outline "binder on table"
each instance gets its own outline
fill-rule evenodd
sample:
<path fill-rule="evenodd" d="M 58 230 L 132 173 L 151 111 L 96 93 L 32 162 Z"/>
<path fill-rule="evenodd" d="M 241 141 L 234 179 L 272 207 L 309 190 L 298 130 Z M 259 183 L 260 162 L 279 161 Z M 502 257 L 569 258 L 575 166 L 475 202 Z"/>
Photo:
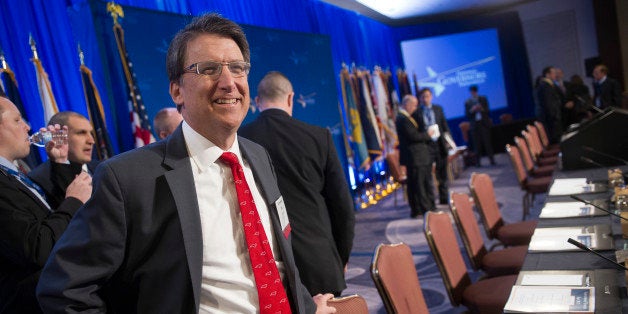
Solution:
<path fill-rule="evenodd" d="M 610 250 L 615 248 L 612 233 L 611 226 L 607 224 L 598 224 L 600 225 L 586 226 L 559 227 L 537 228 L 532 237 L 529 246 L 529 252 L 575 251 L 581 250 L 566 241 L 570 238 L 572 238 L 594 250 Z"/>
<path fill-rule="evenodd" d="M 569 195 L 573 195 L 594 193 L 607 192 L 607 186 L 602 184 L 593 183 L 589 183 L 586 178 L 570 178 L 568 179 L 555 179 L 552 184 L 549 191 L 549 196 Z"/>
<path fill-rule="evenodd" d="M 518 276 L 517 280 L 511 291 L 509 299 L 504 309 L 504 313 L 573 313 L 616 312 L 618 308 L 621 312 L 621 300 L 619 294 L 619 288 L 616 283 L 617 271 L 609 269 L 599 270 L 555 270 L 521 271 Z"/>
<path fill-rule="evenodd" d="M 575 201 L 573 202 L 548 202 L 541 210 L 539 217 L 542 219 L 553 218 L 588 217 L 608 215 L 608 213 L 599 209 L 594 206 Z M 607 208 L 606 202 L 602 200 L 593 200 L 592 203 L 603 208 Z"/>

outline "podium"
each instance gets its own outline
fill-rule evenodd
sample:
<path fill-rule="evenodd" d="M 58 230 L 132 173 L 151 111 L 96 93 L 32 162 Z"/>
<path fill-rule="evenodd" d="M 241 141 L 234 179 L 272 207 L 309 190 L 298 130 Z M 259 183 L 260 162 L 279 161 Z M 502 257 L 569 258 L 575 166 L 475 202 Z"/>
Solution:
<path fill-rule="evenodd" d="M 599 113 L 590 120 L 563 134 L 560 145 L 562 156 L 562 164 L 563 170 L 571 170 L 595 167 L 595 165 L 590 164 L 581 160 L 581 156 L 586 157 L 602 165 L 609 167 L 619 165 L 624 165 L 623 160 L 628 160 L 628 111 L 616 108 L 608 108 Z M 589 146 L 593 151 L 585 150 L 582 146 Z"/>

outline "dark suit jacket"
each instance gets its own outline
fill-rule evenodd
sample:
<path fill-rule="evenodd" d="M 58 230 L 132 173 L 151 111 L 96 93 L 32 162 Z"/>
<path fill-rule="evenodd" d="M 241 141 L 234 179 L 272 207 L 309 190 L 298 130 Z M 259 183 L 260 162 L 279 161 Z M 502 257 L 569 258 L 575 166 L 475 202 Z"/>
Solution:
<path fill-rule="evenodd" d="M 434 113 L 435 123 L 438 124 L 440 133 L 441 135 L 436 142 L 436 147 L 440 156 L 444 157 L 448 155 L 448 151 L 446 141 L 443 135 L 450 132 L 442 107 L 440 105 L 432 104 L 432 108 Z M 420 105 L 417 110 L 412 115 L 418 124 L 420 132 L 427 132 L 427 125 L 426 127 L 423 117 L 422 108 Z"/>
<path fill-rule="evenodd" d="M 430 165 L 432 161 L 430 153 L 429 143 L 431 139 L 425 131 L 420 131 L 417 120 L 417 126 L 412 122 L 411 117 L 405 115 L 404 113 L 400 112 L 396 118 L 396 128 L 399 142 L 400 164 L 411 167 L 414 166 L 423 166 Z"/>
<path fill-rule="evenodd" d="M 600 108 L 603 109 L 609 107 L 614 107 L 621 108 L 622 102 L 622 90 L 619 82 L 618 81 L 607 76 L 603 83 L 599 87 L 599 96 L 596 89 L 595 92 L 595 97 L 600 97 Z"/>
<path fill-rule="evenodd" d="M 116 313 L 198 313 L 201 289 L 203 244 L 199 210 L 190 161 L 181 126 L 167 139 L 115 156 L 100 164 L 94 175 L 94 195 L 75 216 L 64 235 L 58 242 L 42 273 L 37 293 L 42 308 L 48 312 L 60 313 L 78 309 Z M 285 268 L 286 290 L 295 313 L 315 313 L 315 304 L 300 280 L 289 241 L 283 236 L 275 203 L 281 196 L 276 184 L 275 174 L 268 155 L 262 147 L 243 138 L 238 138 L 242 155 L 250 164 L 257 183 L 269 209 L 274 235 L 280 249 Z"/>
<path fill-rule="evenodd" d="M 64 231 L 74 213 L 83 203 L 75 198 L 66 198 L 54 212 L 50 212 L 46 206 L 25 186 L 14 177 L 0 169 L 0 313 L 38 313 L 39 309 L 35 297 L 35 289 L 40 271 L 49 255 L 55 243 Z"/>
<path fill-rule="evenodd" d="M 82 170 L 82 164 L 74 163 L 66 164 L 52 163 L 49 159 L 29 172 L 28 176 L 43 189 L 46 194 L 47 200 L 51 207 L 56 208 L 65 198 L 65 193 L 68 186 Z M 99 161 L 95 160 L 87 164 L 89 171 L 93 174 L 97 165 L 99 164 Z"/>
<path fill-rule="evenodd" d="M 465 110 L 466 116 L 470 124 L 470 128 L 472 129 L 476 128 L 478 124 L 489 128 L 492 124 L 489 114 L 489 107 L 487 97 L 479 95 L 478 98 L 478 103 L 482 106 L 482 111 L 480 111 L 481 116 L 481 120 L 476 121 L 476 112 L 470 111 L 475 104 L 470 97 L 465 103 Z"/>
<path fill-rule="evenodd" d="M 562 105 L 561 96 L 559 91 L 553 84 L 546 81 L 542 80 L 536 90 L 536 97 L 538 101 L 536 113 L 539 118 L 543 121 L 560 120 Z"/>
<path fill-rule="evenodd" d="M 353 243 L 355 218 L 353 202 L 345 176 L 330 133 L 327 129 L 311 125 L 292 118 L 282 109 L 270 109 L 262 112 L 256 120 L 240 128 L 237 133 L 265 147 L 270 155 L 277 173 L 278 185 L 285 202 L 292 229 L 292 246 L 302 281 L 313 296 L 318 293 L 339 292 L 345 289 L 344 268 L 348 261 Z"/>

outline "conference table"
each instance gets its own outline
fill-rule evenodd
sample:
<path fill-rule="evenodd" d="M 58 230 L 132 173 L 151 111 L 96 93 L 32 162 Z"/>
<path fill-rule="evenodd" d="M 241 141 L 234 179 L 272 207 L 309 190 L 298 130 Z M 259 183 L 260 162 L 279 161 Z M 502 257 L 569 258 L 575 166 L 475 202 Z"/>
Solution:
<path fill-rule="evenodd" d="M 603 270 L 595 282 L 595 313 L 628 313 L 628 298 L 626 292 L 626 281 L 625 272 L 610 262 L 592 253 L 581 250 L 575 251 L 533 252 L 528 253 L 521 271 L 558 270 Z M 610 224 L 616 250 L 628 249 L 628 239 L 623 239 L 621 227 L 620 218 L 610 215 L 603 216 L 566 218 L 539 219 L 537 228 L 553 227 L 590 226 L 598 224 Z M 607 167 L 573 171 L 555 171 L 553 179 L 580 178 L 586 178 L 595 183 L 607 184 L 608 180 Z M 612 192 L 609 188 L 607 192 L 584 194 L 577 195 L 581 198 L 590 201 L 598 199 L 610 200 Z M 548 195 L 545 202 L 574 202 L 569 196 L 556 196 Z M 602 255 L 616 261 L 615 250 L 597 251 Z M 622 167 L 623 173 L 628 173 L 628 167 Z M 609 209 L 614 211 L 614 205 L 610 204 Z"/>

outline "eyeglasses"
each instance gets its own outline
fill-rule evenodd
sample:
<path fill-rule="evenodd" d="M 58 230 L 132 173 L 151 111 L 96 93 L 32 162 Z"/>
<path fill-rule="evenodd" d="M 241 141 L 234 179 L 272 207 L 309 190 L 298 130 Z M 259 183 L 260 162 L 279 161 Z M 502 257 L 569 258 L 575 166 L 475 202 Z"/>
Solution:
<path fill-rule="evenodd" d="M 192 64 L 185 69 L 186 72 L 191 73 L 195 73 L 199 75 L 207 76 L 213 79 L 217 79 L 222 74 L 223 66 L 227 66 L 232 76 L 237 78 L 242 77 L 248 75 L 251 67 L 250 63 L 242 61 L 225 62 L 205 61 L 203 62 L 199 62 Z"/>

